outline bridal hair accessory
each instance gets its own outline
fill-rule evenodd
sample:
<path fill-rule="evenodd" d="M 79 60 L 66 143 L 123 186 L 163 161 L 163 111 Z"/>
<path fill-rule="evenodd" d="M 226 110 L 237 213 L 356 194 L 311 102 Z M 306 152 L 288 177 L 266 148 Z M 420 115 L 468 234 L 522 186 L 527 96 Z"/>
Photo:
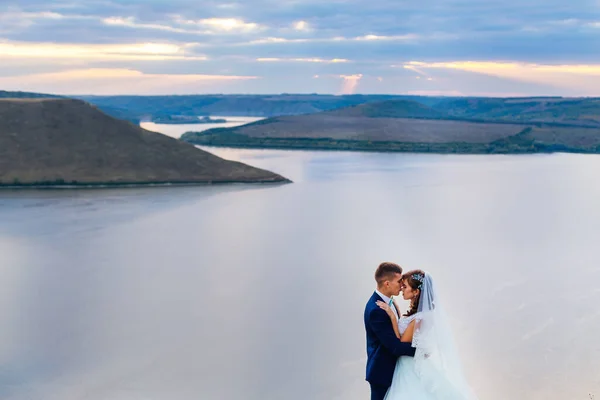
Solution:
<path fill-rule="evenodd" d="M 411 278 L 414 280 L 420 282 L 419 289 L 422 285 L 424 280 L 424 276 L 421 275 L 417 273 L 413 274 L 412 273 Z"/>

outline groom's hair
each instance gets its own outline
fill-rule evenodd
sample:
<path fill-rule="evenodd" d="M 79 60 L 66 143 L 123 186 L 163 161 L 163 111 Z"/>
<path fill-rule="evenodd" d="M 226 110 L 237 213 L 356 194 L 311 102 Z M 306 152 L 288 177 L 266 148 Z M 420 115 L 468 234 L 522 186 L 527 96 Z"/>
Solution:
<path fill-rule="evenodd" d="M 398 265 L 394 263 L 390 262 L 382 262 L 378 267 L 375 272 L 375 279 L 378 286 L 383 284 L 387 280 L 391 279 L 397 274 L 402 274 L 402 268 Z"/>

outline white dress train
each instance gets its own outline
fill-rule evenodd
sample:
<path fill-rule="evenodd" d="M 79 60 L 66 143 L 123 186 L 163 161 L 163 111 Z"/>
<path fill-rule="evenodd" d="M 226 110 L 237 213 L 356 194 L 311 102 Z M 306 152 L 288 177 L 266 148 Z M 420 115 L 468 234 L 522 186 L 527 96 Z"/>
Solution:
<path fill-rule="evenodd" d="M 395 369 L 392 383 L 385 397 L 385 400 L 474 400 L 475 398 L 470 389 L 461 384 L 456 385 L 452 382 L 452 378 L 442 370 L 434 368 L 419 368 L 418 357 L 401 356 L 398 360 Z M 417 313 L 407 317 L 403 317 L 399 319 L 398 324 L 400 332 L 404 333 L 412 321 L 419 317 Z"/>

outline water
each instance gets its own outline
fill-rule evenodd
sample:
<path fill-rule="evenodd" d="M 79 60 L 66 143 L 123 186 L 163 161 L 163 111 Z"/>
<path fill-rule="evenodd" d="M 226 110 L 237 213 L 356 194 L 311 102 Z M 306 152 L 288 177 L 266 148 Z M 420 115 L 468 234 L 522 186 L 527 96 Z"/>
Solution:
<path fill-rule="evenodd" d="M 219 155 L 276 171 L 294 180 L 294 184 L 60 191 L 0 191 L 0 399 L 94 400 L 284 399 L 368 399 L 368 387 L 364 380 L 365 342 L 362 315 L 364 304 L 373 291 L 373 271 L 381 260 L 395 261 L 407 268 L 423 268 L 433 273 L 447 305 L 468 377 L 480 399 L 589 399 L 589 393 L 600 395 L 600 267 L 600 212 L 599 157 L 589 155 L 459 156 L 210 149 Z"/>
<path fill-rule="evenodd" d="M 139 125 L 145 129 L 152 131 L 159 132 L 178 139 L 183 133 L 190 131 L 200 132 L 208 129 L 215 128 L 233 127 L 258 121 L 265 118 L 259 117 L 231 116 L 213 116 L 214 119 L 223 118 L 228 121 L 225 123 L 191 124 L 158 124 L 151 122 L 143 122 Z"/>

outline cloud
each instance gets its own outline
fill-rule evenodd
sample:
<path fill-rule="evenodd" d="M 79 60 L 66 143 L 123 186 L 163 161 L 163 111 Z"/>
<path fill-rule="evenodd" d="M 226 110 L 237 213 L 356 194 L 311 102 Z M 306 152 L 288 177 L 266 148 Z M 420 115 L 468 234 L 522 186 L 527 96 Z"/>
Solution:
<path fill-rule="evenodd" d="M 239 19 L 231 18 L 211 18 L 195 20 L 184 19 L 180 16 L 174 16 L 168 22 L 162 23 L 143 23 L 138 21 L 133 17 L 111 17 L 105 18 L 101 21 L 107 25 L 126 27 L 136 29 L 148 29 L 178 33 L 196 35 L 212 35 L 220 33 L 246 33 L 263 29 L 265 28 L 255 23 L 249 23 Z"/>
<path fill-rule="evenodd" d="M 355 37 L 349 40 L 368 41 L 413 41 L 419 38 L 419 36 L 415 34 L 397 35 L 388 36 L 382 35 L 376 35 L 371 34 L 367 35 Z M 348 39 L 343 38 L 347 41 Z"/>
<path fill-rule="evenodd" d="M 497 76 L 514 78 L 529 77 L 533 75 L 548 74 L 567 74 L 591 76 L 600 76 L 600 64 L 592 65 L 544 65 L 529 63 L 503 62 L 479 61 L 432 62 L 433 63 L 410 61 L 403 66 L 408 69 L 455 69 L 486 74 Z"/>
<path fill-rule="evenodd" d="M 405 64 L 404 68 L 415 70 L 457 70 L 521 81 L 545 84 L 557 87 L 574 88 L 583 92 L 600 94 L 600 64 L 545 64 L 506 62 L 477 61 L 431 62 L 424 62 L 410 61 Z"/>
<path fill-rule="evenodd" d="M 311 58 L 278 58 L 272 57 L 270 58 L 257 58 L 256 61 L 263 62 L 299 62 L 322 63 L 346 63 L 350 61 L 346 59 L 339 59 L 335 58 L 333 59 Z"/>
<path fill-rule="evenodd" d="M 65 16 L 59 13 L 46 11 L 36 12 L 30 12 L 10 11 L 5 13 L 0 14 L 0 20 L 4 21 L 15 20 L 28 20 L 30 21 L 40 19 L 48 19 L 52 20 L 61 19 L 65 18 Z"/>
<path fill-rule="evenodd" d="M 177 22 L 190 25 L 198 25 L 206 27 L 213 31 L 224 32 L 246 32 L 259 30 L 260 29 L 265 29 L 256 23 L 246 22 L 243 20 L 235 18 L 210 18 L 206 19 L 201 19 L 196 21 L 190 20 L 185 20 L 177 19 Z"/>
<path fill-rule="evenodd" d="M 311 41 L 308 39 L 289 39 L 281 37 L 265 37 L 267 38 L 262 38 L 250 41 L 251 42 L 245 43 L 241 43 L 238 45 L 255 44 L 275 44 L 280 43 L 278 44 L 285 43 L 305 43 Z"/>
<path fill-rule="evenodd" d="M 311 30 L 310 26 L 307 21 L 302 20 L 298 20 L 300 21 L 295 21 L 292 25 L 295 30 L 300 31 L 309 31 Z"/>
<path fill-rule="evenodd" d="M 210 34 L 210 31 L 194 30 L 179 28 L 167 25 L 163 25 L 154 23 L 143 23 L 137 22 L 135 18 L 131 17 L 109 17 L 102 20 L 105 25 L 125 27 L 135 29 L 146 29 L 164 31 L 179 33 L 196 34 Z"/>
<path fill-rule="evenodd" d="M 472 93 L 488 86 L 499 93 L 514 93 L 519 87 L 503 90 L 503 86 L 519 83 L 525 93 L 600 94 L 595 67 L 600 64 L 600 23 L 600 8 L 590 0 L 545 0 L 542 8 L 538 0 L 491 2 L 484 0 L 446 0 L 442 2 L 417 3 L 383 0 L 367 3 L 357 0 L 246 0 L 205 0 L 200 4 L 182 0 L 98 0 L 78 2 L 70 0 L 3 0 L 0 15 L 0 77 L 54 71 L 59 67 L 88 69 L 103 68 L 134 70 L 149 74 L 186 75 L 197 73 L 200 65 L 206 75 L 266 76 L 243 86 L 268 92 L 339 90 L 340 76 L 354 76 L 361 70 L 362 78 L 341 78 L 346 91 L 403 91 L 436 90 L 448 92 Z M 385 85 L 380 84 L 377 77 L 385 79 Z"/>
<path fill-rule="evenodd" d="M 416 41 L 419 36 L 412 34 L 407 35 L 391 36 L 385 36 L 369 35 L 353 37 L 336 36 L 330 37 L 304 38 L 267 37 L 251 41 L 249 44 L 266 44 L 289 43 L 306 43 L 329 42 L 334 43 L 358 41 Z"/>
<path fill-rule="evenodd" d="M 0 12 L 0 33 L 4 32 L 8 32 L 12 30 L 18 30 L 16 31 L 27 29 L 41 23 L 50 23 L 69 20 L 77 20 L 81 21 L 85 20 L 94 19 L 92 17 L 81 15 L 67 15 L 55 12 L 47 11 L 34 11 L 36 12 L 23 11 L 16 9 L 10 10 L 5 12 Z"/>
<path fill-rule="evenodd" d="M 214 88 L 216 84 L 231 83 L 236 81 L 251 80 L 259 78 L 254 76 L 217 75 L 199 74 L 151 74 L 129 69 L 79 69 L 50 73 L 44 73 L 13 77 L 0 77 L 0 86 L 9 90 L 35 90 L 45 92 L 68 94 L 118 94 L 141 93 L 149 94 L 194 93 L 205 88 Z"/>
<path fill-rule="evenodd" d="M 405 69 L 407 69 L 413 71 L 420 75 L 424 76 L 428 75 L 429 74 L 418 67 L 418 63 L 412 62 L 410 62 L 401 66 Z M 390 66 L 393 68 L 398 67 L 395 65 Z M 420 76 L 418 76 L 415 78 L 420 79 Z"/>
<path fill-rule="evenodd" d="M 76 45 L 44 43 L 0 42 L 0 57 L 16 59 L 42 59 L 47 61 L 60 59 L 93 60 L 109 61 L 114 60 L 146 60 L 163 61 L 183 59 L 192 60 L 206 60 L 205 56 L 187 55 L 185 51 L 194 45 L 190 44 L 181 45 L 162 43 L 146 43 L 103 45 Z"/>

